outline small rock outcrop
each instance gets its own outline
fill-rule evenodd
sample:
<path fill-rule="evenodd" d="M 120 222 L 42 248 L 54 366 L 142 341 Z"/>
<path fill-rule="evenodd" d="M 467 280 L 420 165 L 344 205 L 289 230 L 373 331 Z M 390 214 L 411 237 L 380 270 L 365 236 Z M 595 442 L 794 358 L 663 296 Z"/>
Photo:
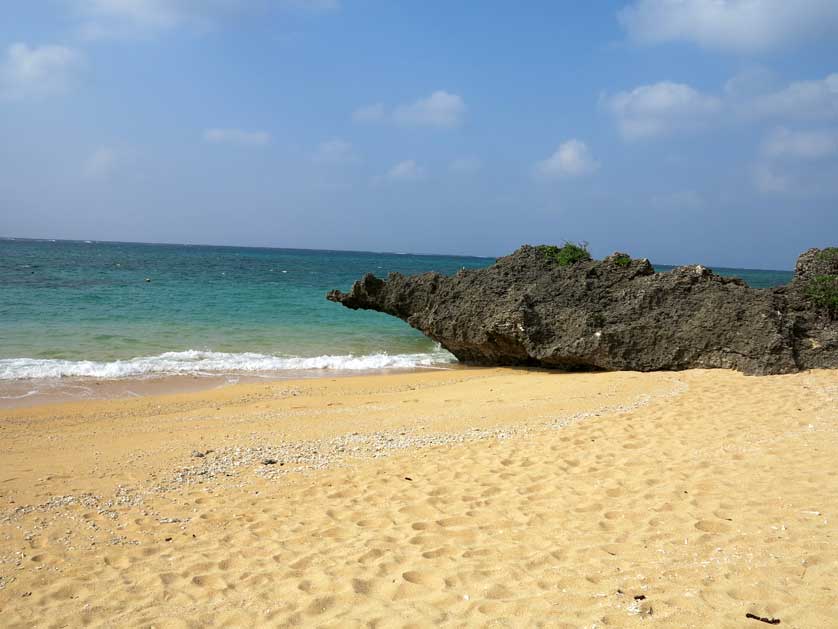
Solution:
<path fill-rule="evenodd" d="M 533 365 L 553 368 L 651 371 L 696 368 L 728 368 L 755 375 L 788 373 L 810 368 L 838 368 L 838 249 L 811 249 L 800 256 L 792 283 L 774 289 L 753 289 L 737 278 L 722 277 L 702 266 L 685 266 L 657 274 L 648 260 L 616 253 L 600 261 L 584 260 L 563 266 L 544 253 L 549 248 L 526 245 L 486 269 L 463 270 L 451 277 L 432 272 L 408 277 L 394 272 L 385 281 L 367 273 L 348 293 L 332 290 L 326 298 L 352 309 L 370 309 L 398 317 L 442 345 L 462 362 L 483 365 Z"/>

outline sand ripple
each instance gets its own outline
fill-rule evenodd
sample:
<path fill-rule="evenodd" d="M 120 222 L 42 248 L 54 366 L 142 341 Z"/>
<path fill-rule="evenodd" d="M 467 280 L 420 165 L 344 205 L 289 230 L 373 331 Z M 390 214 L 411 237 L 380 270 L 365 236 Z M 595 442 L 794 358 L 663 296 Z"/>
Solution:
<path fill-rule="evenodd" d="M 678 374 L 591 374 L 576 378 L 497 370 L 502 376 L 423 387 L 421 376 L 403 376 L 414 388 L 355 397 L 321 384 L 321 421 L 329 423 L 328 404 L 339 400 L 358 417 L 372 401 L 388 410 L 417 397 L 423 410 L 400 416 L 406 434 L 449 434 L 419 418 L 455 406 L 465 435 L 469 422 L 490 434 L 482 438 L 437 442 L 332 460 L 320 468 L 265 476 L 255 461 L 236 468 L 236 476 L 180 483 L 155 492 L 164 474 L 135 485 L 143 503 L 111 506 L 115 519 L 80 501 L 7 519 L 3 525 L 0 600 L 2 626 L 197 627 L 307 626 L 330 627 L 763 627 L 745 614 L 778 619 L 787 627 L 835 627 L 838 604 L 838 401 L 838 375 L 826 372 L 759 378 L 713 371 Z M 487 398 L 502 400 L 497 415 L 480 421 L 491 410 Z M 189 465 L 189 443 L 182 443 L 180 466 Z M 25 472 L 14 469 L 0 473 L 0 482 Z M 572 409 L 565 405 L 575 390 L 581 398 Z M 322 444 L 338 437 L 322 427 Z M 22 538 L 41 520 L 37 535 Z M 491 431 L 508 430 L 504 439 Z"/>

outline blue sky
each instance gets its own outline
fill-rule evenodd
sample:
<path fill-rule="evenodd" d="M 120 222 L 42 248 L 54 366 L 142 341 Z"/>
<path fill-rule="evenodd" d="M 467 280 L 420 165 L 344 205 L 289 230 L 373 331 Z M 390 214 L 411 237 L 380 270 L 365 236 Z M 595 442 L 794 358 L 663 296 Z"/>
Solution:
<path fill-rule="evenodd" d="M 586 239 L 597 256 L 619 249 L 664 264 L 699 262 L 723 266 L 791 268 L 798 253 L 811 246 L 838 245 L 838 7 L 836 0 L 648 0 L 589 2 L 393 2 L 362 0 L 10 0 L 0 23 L 0 235 L 13 236 L 500 255 L 522 244 Z"/>

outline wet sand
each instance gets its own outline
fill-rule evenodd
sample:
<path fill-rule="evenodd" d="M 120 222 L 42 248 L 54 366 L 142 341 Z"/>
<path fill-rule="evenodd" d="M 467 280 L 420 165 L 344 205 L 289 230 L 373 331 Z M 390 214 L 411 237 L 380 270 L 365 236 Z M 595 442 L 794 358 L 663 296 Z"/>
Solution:
<path fill-rule="evenodd" d="M 0 381 L 0 411 L 4 410 L 67 402 L 104 400 L 195 392 L 215 389 L 235 384 L 247 384 L 323 378 L 325 372 L 321 369 L 302 369 L 277 372 L 242 372 L 170 375 L 154 375 L 104 380 L 93 378 L 71 377 L 11 380 Z M 378 375 L 408 373 L 418 373 L 437 370 L 454 371 L 464 368 L 461 364 L 453 363 L 436 366 L 424 366 L 407 369 L 374 369 L 353 371 L 347 370 L 333 372 L 329 377 L 356 377 L 360 375 Z"/>
<path fill-rule="evenodd" d="M 757 378 L 729 372 L 563 374 L 509 369 L 464 369 L 454 371 L 254 383 L 179 394 L 43 405 L 0 411 L 0 625 L 12 627 L 407 626 L 570 627 L 759 627 L 774 619 L 784 627 L 835 627 L 838 604 L 838 373 L 826 371 Z"/>

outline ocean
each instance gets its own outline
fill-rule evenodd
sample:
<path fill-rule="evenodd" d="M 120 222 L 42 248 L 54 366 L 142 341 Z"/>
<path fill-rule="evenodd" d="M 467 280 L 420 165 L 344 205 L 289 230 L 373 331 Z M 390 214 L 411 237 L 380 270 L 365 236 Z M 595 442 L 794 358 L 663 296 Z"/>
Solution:
<path fill-rule="evenodd" d="M 327 301 L 324 294 L 335 287 L 345 291 L 367 271 L 383 276 L 393 271 L 409 274 L 430 271 L 451 274 L 462 268 L 480 268 L 494 263 L 492 258 L 384 253 L 74 241 L 0 239 L 0 398 L 4 394 L 3 383 L 77 378 L 116 379 L 179 375 L 193 376 L 231 374 L 280 375 L 287 373 L 329 374 L 386 369 L 406 369 L 437 366 L 455 362 L 452 356 L 403 322 L 379 313 L 349 310 Z M 789 282 L 792 272 L 715 268 L 719 274 L 740 276 L 753 287 L 767 287 Z M 18 386 L 11 389 L 16 397 L 27 393 Z"/>

